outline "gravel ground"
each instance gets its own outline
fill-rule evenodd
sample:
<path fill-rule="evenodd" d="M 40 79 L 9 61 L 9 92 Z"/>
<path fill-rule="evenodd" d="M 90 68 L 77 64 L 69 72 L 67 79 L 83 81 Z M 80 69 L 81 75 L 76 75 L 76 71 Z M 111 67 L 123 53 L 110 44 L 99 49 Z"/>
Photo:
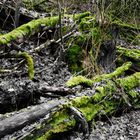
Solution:
<path fill-rule="evenodd" d="M 107 122 L 98 121 L 94 124 L 91 125 L 95 127 L 92 130 L 88 140 L 140 140 L 140 110 L 136 110 L 138 111 L 132 111 L 129 113 L 127 113 L 119 117 L 111 117 L 113 118 L 109 119 L 109 123 Z"/>

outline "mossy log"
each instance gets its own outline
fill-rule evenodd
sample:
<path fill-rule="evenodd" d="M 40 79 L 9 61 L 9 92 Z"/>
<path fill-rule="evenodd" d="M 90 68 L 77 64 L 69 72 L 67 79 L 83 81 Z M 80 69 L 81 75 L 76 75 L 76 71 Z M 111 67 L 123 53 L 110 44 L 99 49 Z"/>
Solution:
<path fill-rule="evenodd" d="M 77 85 L 92 86 L 94 83 L 104 81 L 102 80 L 106 80 L 116 78 L 121 75 L 126 71 L 129 70 L 132 65 L 132 63 L 130 62 L 126 62 L 128 63 L 124 63 L 121 67 L 118 67 L 114 72 L 107 74 L 98 75 L 94 77 L 91 79 L 89 79 L 83 76 L 78 76 L 70 78 L 66 83 L 66 86 L 71 87 L 77 86 Z"/>
<path fill-rule="evenodd" d="M 78 109 L 84 116 L 85 117 L 87 122 L 89 122 L 95 118 L 96 117 L 104 115 L 110 115 L 114 114 L 118 111 L 124 109 L 131 108 L 131 107 L 135 108 L 139 108 L 140 99 L 140 95 L 136 89 L 136 88 L 140 86 L 140 73 L 138 72 L 131 75 L 130 76 L 123 78 L 118 78 L 114 81 L 108 80 L 104 84 L 100 85 L 95 88 L 93 93 L 89 96 L 84 95 L 84 96 L 69 98 L 63 100 L 63 99 L 58 102 L 58 106 L 57 110 L 53 109 L 50 115 L 44 114 L 44 118 L 43 121 L 39 121 L 38 123 L 34 123 L 33 127 L 26 128 L 27 132 L 23 131 L 21 130 L 22 133 L 16 132 L 20 135 L 15 134 L 17 133 L 12 134 L 11 133 L 16 130 L 13 128 L 16 126 L 16 120 L 12 119 L 23 114 L 23 111 L 20 115 L 20 112 L 14 115 L 10 116 L 10 115 L 4 119 L 3 118 L 0 122 L 1 135 L 5 130 L 4 129 L 4 128 L 8 129 L 8 127 L 7 127 L 10 123 L 11 122 L 15 124 L 15 125 L 12 126 L 12 131 L 8 130 L 6 130 L 8 133 L 5 133 L 5 135 L 9 133 L 11 135 L 9 135 L 11 139 L 21 138 L 22 139 L 36 139 L 41 140 L 48 139 L 54 135 L 52 134 L 54 134 L 67 131 L 73 129 L 76 124 L 76 119 L 70 116 L 70 107 L 74 107 Z M 18 119 L 18 128 L 22 129 L 24 125 L 22 126 L 23 123 L 20 123 L 24 120 L 23 116 L 21 120 L 19 116 Z M 29 112 L 27 113 L 32 112 L 32 115 L 27 114 L 29 115 L 27 120 L 30 120 L 30 118 L 33 114 L 33 116 L 37 115 L 35 111 L 33 113 L 29 108 Z M 40 108 L 40 116 L 42 111 L 41 110 L 44 110 L 44 106 L 43 108 Z M 36 120 L 36 116 L 34 119 L 32 122 Z M 4 135 L 1 136 L 4 138 Z M 46 120 L 45 118 L 46 115 Z"/>
<path fill-rule="evenodd" d="M 11 43 L 12 41 L 16 41 L 20 39 L 22 39 L 26 37 L 34 34 L 38 32 L 41 28 L 41 26 L 55 27 L 58 24 L 59 20 L 59 16 L 53 16 L 55 17 L 50 17 L 42 18 L 35 20 L 33 20 L 29 22 L 26 24 L 22 25 L 19 27 L 6 34 L 0 36 L 0 45 L 1 47 L 5 45 L 10 45 L 7 43 Z M 84 13 L 73 15 L 64 15 L 67 17 L 73 18 L 73 20 L 77 20 L 76 21 L 81 19 L 87 16 L 89 16 L 90 12 L 86 12 Z"/>
<path fill-rule="evenodd" d="M 130 49 L 124 48 L 120 46 L 118 46 L 117 49 L 118 54 L 119 54 L 124 57 L 130 59 L 134 61 L 139 61 L 140 59 L 140 50 L 136 49 Z"/>
<path fill-rule="evenodd" d="M 117 59 L 118 63 L 120 63 L 121 64 L 127 61 L 131 61 L 133 63 L 132 68 L 132 69 L 136 71 L 140 71 L 140 50 L 136 49 L 130 49 L 119 46 L 117 46 L 117 53 L 118 61 Z"/>
<path fill-rule="evenodd" d="M 40 27 L 41 27 L 42 24 L 45 24 L 45 26 L 52 26 L 52 27 L 56 25 L 58 23 L 58 19 L 60 18 L 57 17 L 49 17 L 51 18 L 47 18 L 41 19 L 33 20 L 30 22 L 19 27 L 8 33 L 4 35 L 0 36 L 0 44 L 2 48 L 2 45 L 6 45 L 11 42 L 15 40 L 16 41 L 17 39 L 24 38 L 26 36 L 28 36 L 35 33 L 36 32 L 38 32 Z"/>
<path fill-rule="evenodd" d="M 19 112 L 15 112 L 15 115 L 6 114 L 4 119 L 0 117 L 0 138 L 1 138 L 6 135 L 12 132 L 16 131 L 22 127 L 26 126 L 26 125 L 38 120 L 51 112 L 52 108 L 53 109 L 61 103 L 62 102 L 58 101 L 56 103 L 55 99 L 54 101 L 48 102 L 48 104 L 42 104 L 32 107 L 22 110 L 18 113 Z"/>

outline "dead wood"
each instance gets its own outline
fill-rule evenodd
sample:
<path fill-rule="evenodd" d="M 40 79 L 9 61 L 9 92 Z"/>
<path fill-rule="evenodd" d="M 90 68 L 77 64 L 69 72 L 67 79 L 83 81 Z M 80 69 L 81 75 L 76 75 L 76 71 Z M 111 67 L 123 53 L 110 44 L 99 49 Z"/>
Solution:
<path fill-rule="evenodd" d="M 19 86 L 16 85 L 16 83 L 8 82 L 4 81 L 0 83 L 0 113 L 3 113 L 15 110 L 20 109 L 27 106 L 35 103 L 38 102 L 41 96 L 46 97 L 58 97 L 63 96 L 72 95 L 76 92 L 75 91 L 69 88 L 63 87 L 55 87 L 47 86 L 47 84 L 45 83 L 35 83 L 29 80 L 27 80 L 26 82 L 25 80 L 25 84 L 21 84 L 24 83 L 21 81 L 19 82 Z"/>
<path fill-rule="evenodd" d="M 37 121 L 47 115 L 49 116 L 48 118 L 49 120 L 51 116 L 50 114 L 52 110 L 53 110 L 60 105 L 62 101 L 60 100 L 56 100 L 58 101 L 53 101 L 42 104 L 25 109 L 21 110 L 19 113 L 17 112 L 16 111 L 14 115 L 6 115 L 7 117 L 3 119 L 0 118 L 1 119 L 0 124 L 0 138 L 2 138 L 4 136 L 14 132 L 15 131 L 16 131 L 36 121 Z"/>

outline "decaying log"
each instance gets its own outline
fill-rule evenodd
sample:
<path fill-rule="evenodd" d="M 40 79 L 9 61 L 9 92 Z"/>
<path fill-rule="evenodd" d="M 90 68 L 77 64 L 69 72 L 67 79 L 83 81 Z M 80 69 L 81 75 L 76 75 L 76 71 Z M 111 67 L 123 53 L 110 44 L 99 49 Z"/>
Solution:
<path fill-rule="evenodd" d="M 1 119 L 0 124 L 0 138 L 4 136 L 10 134 L 8 133 L 13 133 L 13 132 L 18 130 L 29 124 L 31 124 L 31 123 L 36 121 L 42 118 L 46 115 L 48 115 L 49 117 L 50 112 L 55 109 L 59 105 L 65 101 L 62 102 L 61 100 L 56 100 L 58 101 L 50 101 L 50 102 L 35 106 L 25 109 L 20 111 L 20 113 L 17 113 L 15 112 L 16 115 L 15 115 L 8 117 L 8 115 L 5 116 L 7 116 L 5 119 Z"/>
<path fill-rule="evenodd" d="M 29 139 L 47 139 L 51 137 L 55 133 L 64 132 L 72 129 L 76 124 L 76 119 L 71 117 L 70 112 L 70 107 L 73 107 L 78 109 L 84 116 L 87 122 L 91 121 L 94 118 L 98 116 L 106 115 L 110 115 L 116 113 L 117 111 L 125 108 L 125 109 L 133 107 L 134 108 L 139 108 L 140 99 L 140 95 L 136 88 L 140 86 L 140 73 L 138 72 L 131 75 L 130 76 L 123 78 L 119 78 L 114 81 L 108 80 L 108 82 L 101 85 L 97 86 L 91 96 L 82 96 L 69 99 L 64 101 L 63 99 L 58 100 L 56 103 L 52 102 L 52 107 L 46 106 L 48 105 L 43 104 L 44 107 L 39 107 L 35 113 L 36 109 L 29 109 L 28 114 L 24 113 L 19 113 L 12 116 L 13 117 L 9 116 L 4 119 L 0 121 L 0 123 L 2 127 L 0 127 L 2 137 L 7 134 L 4 132 L 8 132 L 9 133 L 13 131 L 20 126 L 23 127 L 24 117 L 18 117 L 22 114 L 26 114 L 25 117 L 25 125 L 30 119 L 30 113 L 32 114 L 33 112 L 33 117 L 32 122 L 39 118 L 35 116 L 39 116 L 48 115 L 44 113 L 44 111 L 49 110 L 58 105 L 61 104 L 58 108 L 60 108 L 58 110 L 54 110 L 50 117 L 45 116 L 48 119 L 44 119 L 44 120 L 34 124 L 35 126 L 31 128 L 31 127 L 26 128 L 26 132 L 22 133 L 16 132 L 18 133 L 11 134 L 8 136 L 12 139 L 16 139 L 17 137 L 20 139 L 28 138 Z M 17 121 L 13 118 L 17 118 L 18 122 L 19 123 L 14 123 Z M 8 125 L 10 129 L 12 126 L 12 130 L 8 129 L 7 131 Z M 45 106 L 49 107 L 49 109 L 46 109 Z M 39 113 L 38 109 L 40 109 Z M 42 109 L 44 110 L 42 113 Z M 4 135 L 2 135 L 3 132 Z M 16 125 L 11 125 L 14 124 Z"/>

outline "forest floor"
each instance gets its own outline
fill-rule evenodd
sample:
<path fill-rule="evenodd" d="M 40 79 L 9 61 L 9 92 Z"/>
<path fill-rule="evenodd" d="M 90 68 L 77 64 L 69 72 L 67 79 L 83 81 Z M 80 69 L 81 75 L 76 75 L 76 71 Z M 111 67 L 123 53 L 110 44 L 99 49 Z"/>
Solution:
<path fill-rule="evenodd" d="M 7 94 L 10 94 L 10 96 L 17 96 L 22 93 L 30 96 L 34 96 L 34 95 L 29 94 L 36 90 L 36 88 L 44 84 L 48 86 L 61 87 L 65 87 L 65 84 L 72 75 L 69 70 L 67 64 L 63 58 L 62 51 L 59 49 L 54 50 L 47 48 L 41 52 L 37 54 L 33 54 L 33 58 L 35 66 L 35 77 L 33 81 L 29 80 L 27 72 L 26 67 L 22 67 L 17 70 L 19 71 L 15 71 L 8 73 L 0 74 L 0 102 L 5 102 L 5 104 L 8 105 L 8 98 L 6 98 Z M 98 121 L 94 122 L 91 122 L 90 127 L 90 134 L 87 140 L 140 140 L 140 110 L 133 110 L 128 112 L 124 112 L 115 117 L 105 116 L 104 120 L 98 118 Z M 23 108 L 31 105 L 38 104 L 49 101 L 53 98 L 58 98 L 59 100 L 60 96 L 54 96 L 48 93 L 47 98 L 42 97 L 39 98 L 33 97 L 33 100 L 28 100 L 28 96 L 26 101 L 19 98 L 18 101 L 13 101 L 13 107 L 17 109 Z M 52 140 L 69 140 L 70 138 L 74 140 L 82 140 L 82 135 L 78 132 L 74 132 L 69 132 L 57 135 L 56 137 L 52 138 Z M 7 68 L 16 67 L 17 63 L 22 61 L 22 59 L 9 59 L 2 58 L 4 59 L 0 59 L 0 66 Z M 27 52 L 34 48 L 34 42 L 38 43 L 37 40 L 33 41 L 30 41 L 22 46 Z M 11 111 L 12 107 L 10 103 L 9 106 L 3 107 L 0 110 L 0 114 Z M 90 88 L 82 88 L 82 93 L 86 95 L 90 90 L 92 92 Z M 82 87 L 77 86 L 79 87 L 74 88 L 78 90 Z M 140 46 L 135 47 L 140 49 Z M 17 107 L 14 102 L 17 102 Z M 5 101 L 1 100 L 6 99 Z M 28 93 L 25 92 L 28 91 Z"/>
<path fill-rule="evenodd" d="M 34 81 L 29 80 L 26 70 L 23 73 L 23 68 L 22 66 L 22 71 L 17 73 L 14 72 L 9 74 L 4 74 L 0 75 L 0 88 L 2 92 L 1 93 L 0 99 L 1 101 L 5 95 L 9 94 L 12 96 L 17 96 L 22 93 L 24 95 L 25 94 L 30 96 L 30 93 L 26 93 L 26 91 L 33 93 L 39 85 L 43 85 L 44 84 L 48 86 L 63 87 L 65 86 L 65 82 L 73 75 L 69 72 L 66 62 L 65 62 L 61 59 L 60 58 L 58 49 L 53 55 L 49 49 L 44 51 L 40 54 L 35 54 L 33 58 L 34 58 L 35 68 L 35 77 Z M 140 138 L 140 111 L 138 110 L 134 110 L 136 111 L 125 112 L 116 117 L 105 116 L 105 120 L 100 119 L 97 121 L 90 124 L 90 134 L 88 140 L 130 140 L 134 139 L 135 140 L 139 140 Z M 20 105 L 17 102 L 17 110 L 19 107 L 22 108 L 31 105 L 46 102 L 52 99 L 53 98 L 57 98 L 59 99 L 61 97 L 54 96 L 54 97 L 48 94 L 47 98 L 42 97 L 35 102 L 34 100 L 32 101 L 27 100 L 29 99 L 23 101 L 19 99 Z M 80 133 L 76 132 L 72 131 L 74 132 L 63 133 L 65 134 L 60 134 L 56 137 L 52 138 L 55 140 L 69 140 L 70 136 L 72 140 L 81 140 L 82 135 Z M 0 62 L 3 66 L 10 67 L 15 64 L 15 60 L 13 59 L 8 60 L 4 59 L 0 59 Z M 92 90 L 88 88 L 84 88 L 82 92 L 85 96 L 88 92 L 92 92 Z M 6 108 L 1 109 L 2 111 L 6 110 L 8 107 L 7 105 Z M 24 107 L 23 105 L 22 107 L 23 103 L 24 101 Z M 30 44 L 32 44 L 31 41 Z M 6 102 L 8 101 L 7 99 Z"/>

